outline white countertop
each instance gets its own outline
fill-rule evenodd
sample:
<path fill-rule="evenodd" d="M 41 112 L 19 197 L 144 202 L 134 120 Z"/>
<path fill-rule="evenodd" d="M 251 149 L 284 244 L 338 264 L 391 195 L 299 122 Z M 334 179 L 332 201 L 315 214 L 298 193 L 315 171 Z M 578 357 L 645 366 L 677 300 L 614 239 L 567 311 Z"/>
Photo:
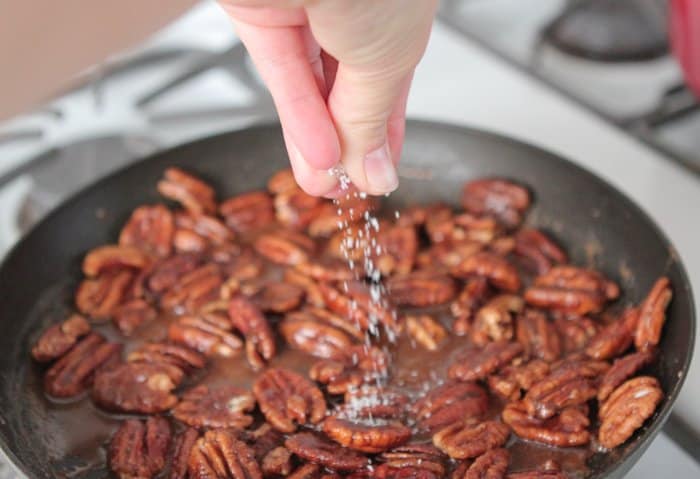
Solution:
<path fill-rule="evenodd" d="M 700 302 L 700 225 L 697 221 L 700 202 L 700 179 L 624 133 L 614 128 L 575 103 L 488 53 L 437 22 L 424 59 L 418 69 L 408 105 L 408 116 L 467 125 L 511 136 L 555 152 L 583 166 L 609 181 L 637 202 L 667 234 L 677 249 L 689 273 L 694 290 L 696 306 Z M 697 406 L 697 399 L 700 395 L 700 368 L 695 360 L 674 410 L 700 434 L 700 410 Z"/>

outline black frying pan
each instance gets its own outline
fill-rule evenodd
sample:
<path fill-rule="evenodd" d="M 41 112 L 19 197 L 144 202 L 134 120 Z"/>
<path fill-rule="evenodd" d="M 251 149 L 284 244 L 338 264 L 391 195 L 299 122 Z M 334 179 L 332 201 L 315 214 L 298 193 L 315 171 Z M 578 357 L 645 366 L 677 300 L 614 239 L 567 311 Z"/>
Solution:
<path fill-rule="evenodd" d="M 89 427 L 79 421 L 69 424 L 61 423 L 38 388 L 39 371 L 29 359 L 29 347 L 39 331 L 65 313 L 55 300 L 70 308 L 70 292 L 79 276 L 80 260 L 86 251 L 98 245 L 115 241 L 120 226 L 134 208 L 142 203 L 160 201 L 154 185 L 167 166 L 178 165 L 199 174 L 225 196 L 264 186 L 267 177 L 287 163 L 281 136 L 277 126 L 263 126 L 206 139 L 153 156 L 98 182 L 62 205 L 29 233 L 9 254 L 0 271 L 0 446 L 20 471 L 32 478 L 63 477 L 105 477 L 105 470 L 76 455 L 65 456 L 65 437 L 70 437 L 72 428 Z M 589 461 L 592 477 L 620 478 L 643 453 L 668 416 L 684 380 L 691 357 L 695 332 L 695 317 L 689 281 L 675 250 L 660 230 L 634 203 L 596 176 L 548 152 L 492 134 L 450 126 L 421 122 L 409 122 L 402 166 L 402 185 L 388 200 L 396 204 L 441 200 L 456 203 L 464 180 L 485 175 L 507 176 L 530 186 L 537 198 L 527 221 L 550 232 L 567 247 L 574 261 L 595 266 L 620 282 L 625 294 L 621 301 L 638 302 L 660 274 L 669 276 L 675 289 L 660 347 L 660 359 L 648 372 L 658 377 L 667 396 L 653 419 L 625 445 L 609 454 L 595 454 Z M 84 444 L 86 450 L 95 450 L 95 444 Z"/>

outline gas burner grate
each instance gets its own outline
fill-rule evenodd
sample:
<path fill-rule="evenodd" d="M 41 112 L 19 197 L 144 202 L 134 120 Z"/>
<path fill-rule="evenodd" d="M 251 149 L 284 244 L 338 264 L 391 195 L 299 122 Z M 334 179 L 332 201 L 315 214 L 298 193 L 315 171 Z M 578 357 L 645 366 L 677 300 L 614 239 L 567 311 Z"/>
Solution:
<path fill-rule="evenodd" d="M 597 55 L 576 52 L 552 46 L 550 41 L 552 33 L 570 13 L 595 3 L 598 9 L 614 4 L 619 16 L 620 0 L 554 0 L 547 2 L 522 2 L 518 0 L 443 0 L 437 18 L 457 32 L 475 42 L 518 69 L 536 78 L 651 147 L 661 152 L 663 156 L 679 163 L 695 174 L 700 174 L 700 143 L 696 133 L 700 128 L 700 102 L 683 84 L 682 73 L 674 58 L 665 52 L 667 48 L 661 34 L 665 32 L 663 2 L 656 0 L 634 1 L 633 11 L 656 29 L 654 42 L 633 54 L 606 57 L 604 62 L 590 60 Z"/>

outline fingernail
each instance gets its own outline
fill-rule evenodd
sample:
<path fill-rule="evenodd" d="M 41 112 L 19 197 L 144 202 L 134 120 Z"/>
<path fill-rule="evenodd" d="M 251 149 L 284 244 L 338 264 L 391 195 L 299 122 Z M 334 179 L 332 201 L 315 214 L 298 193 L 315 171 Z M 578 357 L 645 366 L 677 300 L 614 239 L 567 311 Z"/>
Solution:
<path fill-rule="evenodd" d="M 371 192 L 377 194 L 388 193 L 395 190 L 398 186 L 399 181 L 395 167 L 392 161 L 388 142 L 381 147 L 371 152 L 365 156 L 364 163 L 367 180 L 373 191 Z"/>
<path fill-rule="evenodd" d="M 299 150 L 296 146 L 295 144 L 290 141 L 288 144 L 289 155 L 290 155 L 292 162 L 296 162 L 299 163 L 304 162 L 305 164 L 305 161 Z"/>
<path fill-rule="evenodd" d="M 328 199 L 336 199 L 342 196 L 347 193 L 347 189 L 343 189 L 340 185 L 336 185 L 332 190 L 325 194 L 323 196 Z"/>

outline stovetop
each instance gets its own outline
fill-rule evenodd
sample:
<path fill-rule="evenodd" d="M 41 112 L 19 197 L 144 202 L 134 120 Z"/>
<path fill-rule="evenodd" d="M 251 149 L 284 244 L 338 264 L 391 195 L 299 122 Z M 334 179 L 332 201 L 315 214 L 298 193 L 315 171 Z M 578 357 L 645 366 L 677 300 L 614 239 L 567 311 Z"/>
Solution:
<path fill-rule="evenodd" d="M 622 1 L 630 4 L 646 16 L 639 28 L 646 24 L 650 34 L 662 35 L 666 33 L 666 0 L 549 0 L 545 2 L 525 2 L 518 0 L 443 0 L 439 16 L 443 22 L 553 88 L 574 99 L 612 124 L 643 141 L 663 154 L 700 174 L 700 139 L 696 133 L 700 128 L 700 102 L 683 84 L 682 71 L 666 47 L 658 46 L 644 56 L 643 50 L 638 53 L 640 57 L 617 61 L 611 59 L 595 60 L 595 54 L 590 52 L 576 53 L 551 37 L 553 29 L 573 17 L 572 11 L 589 2 L 600 10 L 605 7 L 619 11 Z M 567 33 L 571 36 L 582 31 L 589 31 L 592 44 L 604 44 L 607 37 L 615 35 L 593 17 L 590 25 L 585 25 L 586 16 L 578 15 Z M 611 25 L 619 28 L 622 21 Z"/>
<path fill-rule="evenodd" d="M 86 74 L 80 86 L 38 110 L 0 126 L 0 257 L 32 226 L 65 198 L 104 175 L 153 152 L 216 133 L 275 119 L 274 109 L 245 52 L 213 1 L 208 1 L 137 49 L 110 60 Z M 516 26 L 495 12 L 466 26 L 452 8 L 470 5 L 483 11 L 491 7 L 516 8 L 505 0 L 443 1 L 441 21 L 436 24 L 426 56 L 418 70 L 408 106 L 409 116 L 469 125 L 517 137 L 555 151 L 596 172 L 638 201 L 669 234 L 690 269 L 693 282 L 700 285 L 699 230 L 688 223 L 700 199 L 700 182 L 666 155 L 647 149 L 620 131 L 620 123 L 584 99 L 586 109 L 572 102 L 564 86 L 534 80 L 531 74 L 523 74 L 523 63 L 535 38 L 527 29 L 540 24 L 542 11 L 554 16 L 561 1 L 538 2 L 539 9 L 523 8 Z M 700 373 L 692 371 L 674 417 L 628 477 L 649 478 L 670 473 L 680 478 L 700 476 L 698 463 L 700 416 L 693 403 L 700 390 Z M 626 108 L 624 118 L 638 117 L 656 106 L 660 90 L 676 83 L 679 73 L 671 61 L 662 58 L 662 73 L 640 87 L 638 97 L 646 102 L 642 109 L 615 97 Z M 512 58 L 505 53 L 510 47 L 491 44 L 478 35 L 489 33 L 488 18 L 500 29 L 515 28 L 498 37 L 505 43 L 512 35 L 517 52 Z M 0 478 L 14 477 L 0 462 Z M 673 134 L 687 141 L 676 121 Z M 659 185 L 674 185 L 670 191 L 659 191 Z M 568 125 L 553 135 L 553 125 Z M 489 47 L 477 46 L 473 39 Z"/>

